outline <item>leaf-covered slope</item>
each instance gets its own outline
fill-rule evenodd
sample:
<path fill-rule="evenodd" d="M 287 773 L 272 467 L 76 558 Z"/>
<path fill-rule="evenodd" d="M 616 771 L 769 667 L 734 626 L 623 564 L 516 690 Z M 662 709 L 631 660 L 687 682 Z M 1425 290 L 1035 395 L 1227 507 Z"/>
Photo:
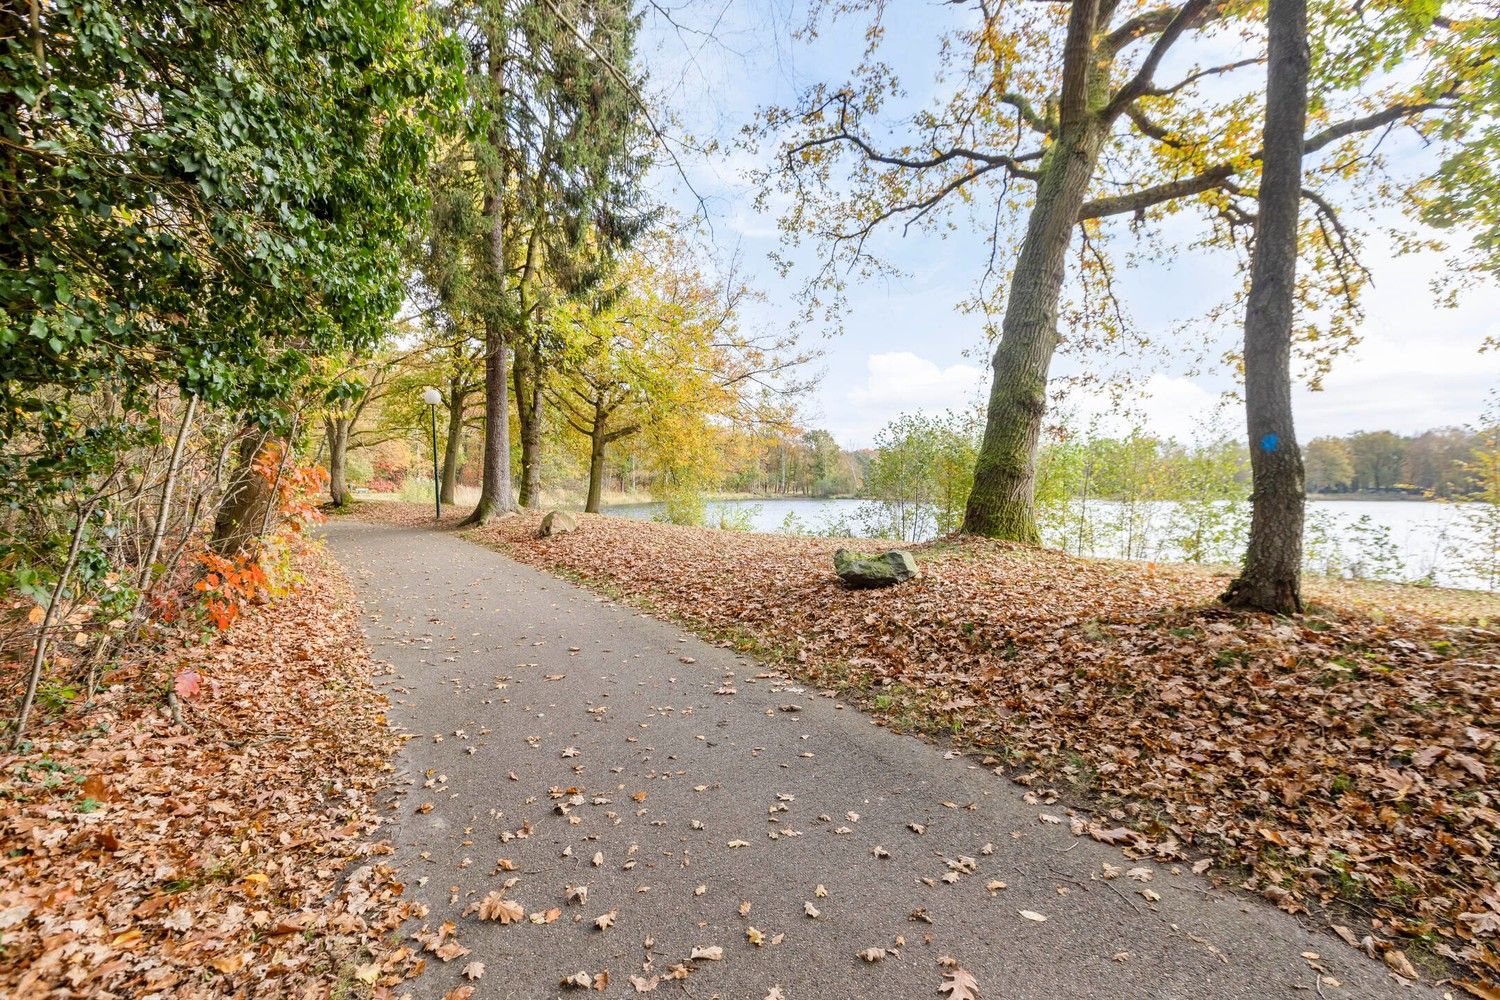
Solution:
<path fill-rule="evenodd" d="M 379 940 L 405 916 L 398 883 L 368 860 L 335 896 L 345 866 L 386 850 L 365 840 L 395 740 L 384 725 L 384 700 L 369 686 L 369 665 L 347 587 L 331 565 L 312 555 L 299 591 L 240 620 L 218 641 L 115 669 L 91 707 L 69 711 L 37 729 L 20 754 L 0 757 L 0 942 L 0 994 L 16 998 L 69 995 L 158 996 L 300 995 L 313 982 L 326 987 L 342 976 L 370 981 L 404 972 L 410 953 L 394 953 Z M 175 675 L 182 724 L 175 722 L 164 696 Z"/>

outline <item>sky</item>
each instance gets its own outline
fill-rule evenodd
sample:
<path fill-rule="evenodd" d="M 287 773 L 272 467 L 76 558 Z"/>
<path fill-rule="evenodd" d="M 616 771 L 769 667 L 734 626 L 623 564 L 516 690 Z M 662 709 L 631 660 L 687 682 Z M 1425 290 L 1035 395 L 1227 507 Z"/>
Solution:
<path fill-rule="evenodd" d="M 876 240 L 877 251 L 900 275 L 850 283 L 841 333 L 799 328 L 798 292 L 815 257 L 807 247 L 791 252 L 801 267 L 783 278 L 769 259 L 782 245 L 775 207 L 757 210 L 750 173 L 763 159 L 733 144 L 761 106 L 792 103 L 800 90 L 818 81 L 841 82 L 858 62 L 864 45 L 858 22 L 837 23 L 810 43 L 791 37 L 806 15 L 802 0 L 664 0 L 649 7 L 641 49 L 655 99 L 669 107 L 679 133 L 720 140 L 721 151 L 705 156 L 683 151 L 679 168 L 663 165 L 652 178 L 659 197 L 685 215 L 705 215 L 707 236 L 722 261 L 734 258 L 764 298 L 745 319 L 755 329 L 790 329 L 823 353 L 812 367 L 822 378 L 800 407 L 803 425 L 828 429 L 845 448 L 869 447 L 881 427 L 903 414 L 980 406 L 989 385 L 988 348 L 979 317 L 959 312 L 958 305 L 973 291 L 988 250 L 983 234 L 965 226 L 945 237 L 889 231 Z M 1485 337 L 1500 337 L 1500 288 L 1471 289 L 1455 308 L 1439 308 L 1429 284 L 1445 265 L 1437 253 L 1398 255 L 1373 231 L 1364 260 L 1372 274 L 1358 346 L 1338 359 L 1319 392 L 1299 384 L 1293 398 L 1300 439 L 1386 428 L 1402 433 L 1476 422 L 1500 379 L 1500 352 L 1480 353 Z M 1122 405 L 1099 391 L 1072 390 L 1061 404 L 1077 423 L 1117 434 L 1137 422 L 1153 433 L 1187 442 L 1224 433 L 1239 434 L 1243 412 L 1230 397 L 1236 382 L 1223 363 L 1195 366 L 1181 360 L 1140 372 Z M 1121 297 L 1133 323 L 1159 340 L 1206 310 L 1235 278 L 1232 260 L 1178 253 L 1141 264 L 1120 277 Z M 907 109 L 932 95 L 940 31 L 968 12 L 938 0 L 901 0 L 890 5 L 884 53 L 910 94 Z M 1094 361 L 1059 356 L 1052 371 L 1065 382 Z M 1394 213 L 1373 227 L 1400 220 Z"/>

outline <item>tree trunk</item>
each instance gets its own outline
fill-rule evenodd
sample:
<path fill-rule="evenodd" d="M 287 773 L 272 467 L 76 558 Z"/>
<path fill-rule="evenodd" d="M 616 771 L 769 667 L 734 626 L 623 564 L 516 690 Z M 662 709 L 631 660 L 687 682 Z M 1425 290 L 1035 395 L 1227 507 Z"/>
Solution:
<path fill-rule="evenodd" d="M 343 507 L 349 502 L 347 482 L 347 453 L 349 437 L 352 421 L 338 417 L 325 418 L 325 437 L 329 452 L 329 460 L 328 464 L 330 501 L 333 507 Z"/>
<path fill-rule="evenodd" d="M 515 513 L 516 506 L 512 493 L 510 464 L 509 403 L 505 339 L 497 324 L 490 322 L 486 327 L 484 456 L 480 499 L 475 509 L 463 523 L 484 525 L 503 515 Z"/>
<path fill-rule="evenodd" d="M 519 501 L 521 506 L 530 508 L 540 504 L 540 481 L 542 442 L 542 412 L 541 371 L 535 343 L 528 343 L 524 349 L 518 348 L 514 368 L 515 391 L 521 438 L 521 477 Z"/>
<path fill-rule="evenodd" d="M 454 504 L 459 459 L 461 454 L 464 429 L 463 418 L 467 403 L 467 394 L 462 387 L 462 378 L 450 379 L 450 390 L 448 394 L 448 418 L 441 474 L 441 485 L 440 500 L 444 505 Z"/>
<path fill-rule="evenodd" d="M 985 428 L 962 527 L 965 532 L 1039 545 L 1035 508 L 1035 457 L 1045 409 L 1048 373 L 1057 342 L 1057 311 L 1073 230 L 1096 167 L 1104 133 L 1096 123 L 1088 122 L 1049 149 L 1007 298 L 1001 338 L 993 358 L 993 375 Z"/>
<path fill-rule="evenodd" d="M 264 433 L 249 432 L 242 438 L 236 469 L 216 518 L 211 544 L 214 551 L 223 556 L 233 556 L 247 551 L 258 538 L 273 500 L 273 488 L 271 482 L 255 468 L 256 459 L 269 436 Z"/>
<path fill-rule="evenodd" d="M 603 477 L 607 439 L 603 420 L 596 417 L 590 437 L 591 443 L 588 488 L 585 512 L 592 513 L 600 513 L 601 509 Z"/>
<path fill-rule="evenodd" d="M 1299 613 L 1304 496 L 1304 472 L 1293 424 L 1290 365 L 1296 264 L 1309 58 L 1306 34 L 1306 0 L 1269 0 L 1268 76 L 1263 168 L 1245 328 L 1246 415 L 1252 466 L 1252 524 L 1243 569 L 1221 598 L 1230 605 L 1282 614 Z"/>

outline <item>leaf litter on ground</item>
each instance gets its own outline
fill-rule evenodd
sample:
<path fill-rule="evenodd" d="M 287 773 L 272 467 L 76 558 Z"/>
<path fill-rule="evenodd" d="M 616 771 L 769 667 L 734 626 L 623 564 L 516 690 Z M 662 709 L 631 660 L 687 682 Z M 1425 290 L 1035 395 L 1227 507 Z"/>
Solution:
<path fill-rule="evenodd" d="M 378 826 L 376 797 L 386 786 L 387 762 L 400 742 L 385 724 L 385 699 L 371 688 L 371 670 L 349 586 L 325 555 L 311 547 L 297 556 L 302 583 L 294 592 L 241 617 L 228 631 L 200 645 L 170 645 L 111 668 L 93 700 L 38 724 L 19 753 L 0 755 L 0 909 L 5 958 L 0 963 L 0 995 L 17 1000 L 54 995 L 193 996 L 301 995 L 348 978 L 380 994 L 422 967 L 418 951 L 392 943 L 392 932 L 423 908 L 402 898 L 402 884 L 382 860 L 391 848 L 368 837 Z M 192 695 L 177 723 L 162 696 L 171 677 L 179 698 Z"/>

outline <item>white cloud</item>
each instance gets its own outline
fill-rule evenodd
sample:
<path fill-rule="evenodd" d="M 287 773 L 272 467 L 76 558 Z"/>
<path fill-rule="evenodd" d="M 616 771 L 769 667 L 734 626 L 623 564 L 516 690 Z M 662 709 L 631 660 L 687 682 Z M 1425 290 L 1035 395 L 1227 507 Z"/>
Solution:
<path fill-rule="evenodd" d="M 1123 436 L 1138 426 L 1151 435 L 1175 439 L 1184 444 L 1228 434 L 1239 434 L 1241 418 L 1237 407 L 1225 404 L 1224 397 L 1187 378 L 1153 374 L 1140 385 L 1125 393 L 1118 402 L 1103 390 L 1082 388 L 1070 392 L 1058 408 L 1080 432 L 1109 436 Z"/>
<path fill-rule="evenodd" d="M 1339 359 L 1320 393 L 1301 388 L 1293 396 L 1300 437 L 1347 433 L 1357 430 L 1391 429 L 1400 433 L 1412 433 L 1437 426 L 1470 424 L 1480 418 L 1487 393 L 1500 386 L 1500 353 L 1479 354 L 1477 341 L 1423 335 L 1414 329 L 1404 343 L 1388 335 L 1369 336 L 1350 356 Z"/>
<path fill-rule="evenodd" d="M 987 373 L 974 365 L 958 363 L 946 367 L 911 352 L 897 351 L 867 355 L 865 382 L 851 386 L 845 393 L 829 393 L 824 385 L 825 423 L 837 440 L 848 446 L 861 447 L 869 445 L 880 428 L 905 413 L 925 412 L 932 413 L 964 409 L 975 404 L 987 387 Z"/>

